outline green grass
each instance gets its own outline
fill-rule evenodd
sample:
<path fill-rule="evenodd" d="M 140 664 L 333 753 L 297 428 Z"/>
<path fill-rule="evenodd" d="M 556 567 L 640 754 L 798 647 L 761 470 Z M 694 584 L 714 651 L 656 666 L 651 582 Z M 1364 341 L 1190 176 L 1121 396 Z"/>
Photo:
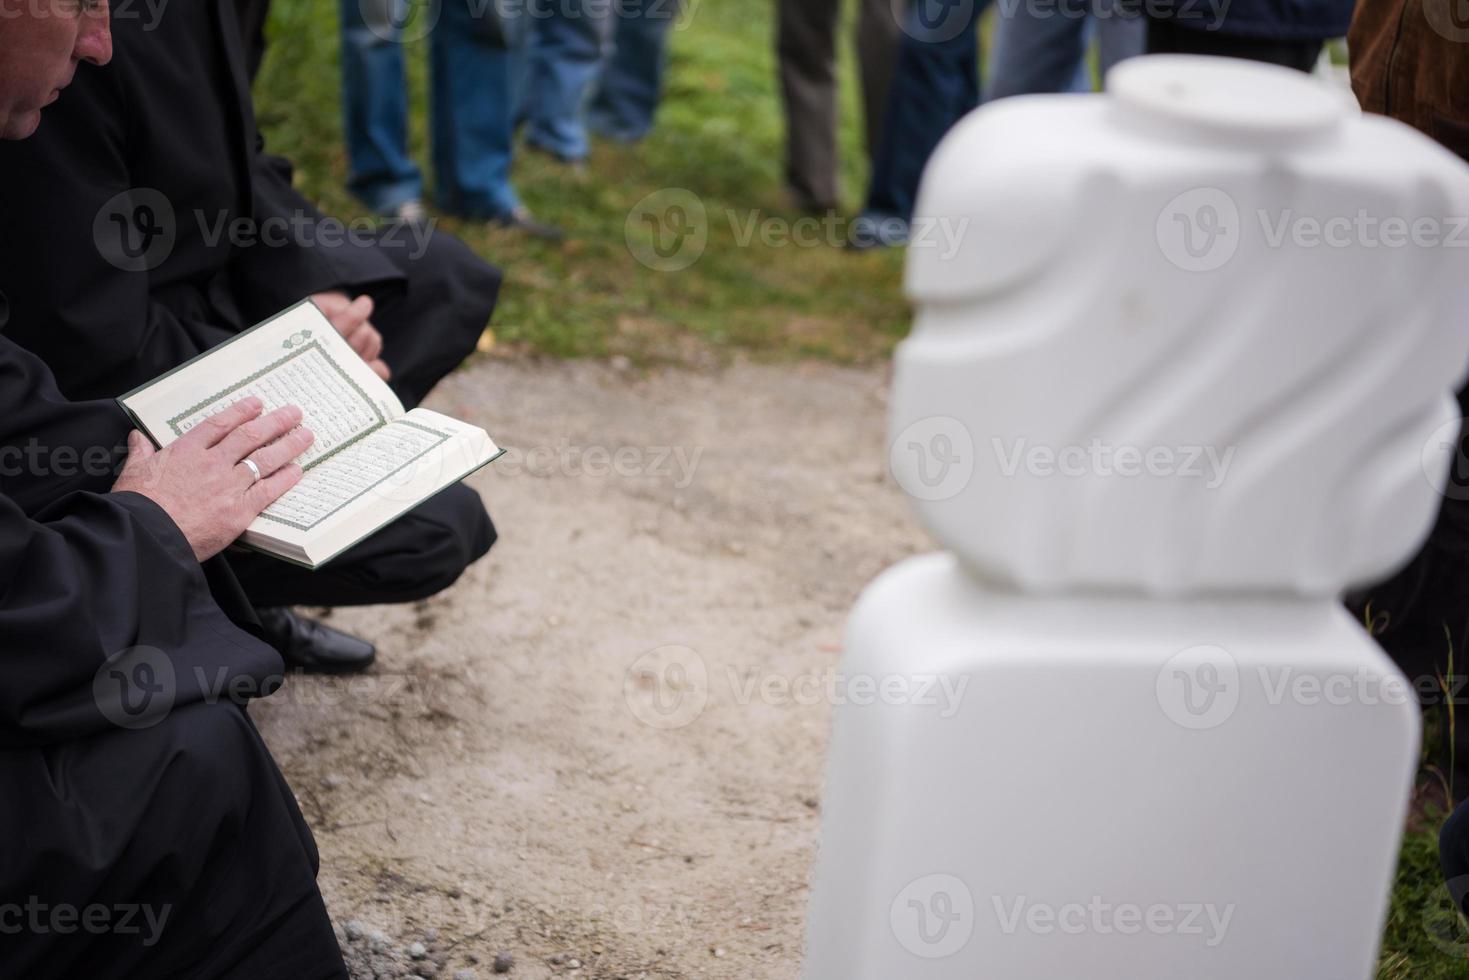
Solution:
<path fill-rule="evenodd" d="M 754 217 L 798 218 L 783 208 L 782 156 L 783 124 L 775 78 L 771 0 L 697 3 L 672 40 L 668 91 L 656 132 L 636 147 L 597 143 L 586 179 L 536 154 L 520 154 L 513 177 L 517 188 L 536 214 L 568 230 L 570 239 L 559 246 L 530 241 L 515 233 L 446 219 L 441 224 L 507 270 L 507 288 L 493 325 L 497 340 L 515 349 L 566 357 L 623 353 L 640 360 L 685 360 L 692 351 L 742 349 L 768 355 L 811 355 L 855 361 L 881 358 L 907 329 L 907 308 L 900 293 L 901 253 L 851 254 L 830 246 L 802 247 L 739 242 L 738 231 Z M 274 0 L 267 59 L 255 95 L 269 149 L 292 158 L 299 165 L 298 186 L 328 211 L 347 219 L 364 213 L 343 187 L 347 167 L 341 136 L 336 5 L 332 0 Z M 681 271 L 651 270 L 633 256 L 625 226 L 636 205 L 650 194 L 676 187 L 696 194 L 707 214 L 708 248 L 694 265 Z M 858 102 L 849 43 L 844 45 L 841 145 L 847 201 L 856 210 L 865 181 Z M 415 106 L 410 148 L 426 174 L 430 174 L 426 126 L 427 42 L 409 44 L 410 88 Z M 648 232 L 638 217 L 632 242 L 648 241 Z"/>
<path fill-rule="evenodd" d="M 900 296 L 901 254 L 847 254 L 838 249 L 740 244 L 735 231 L 753 215 L 796 218 L 782 209 L 782 122 L 774 71 L 771 0 L 705 0 L 695 5 L 686 29 L 674 32 L 667 98 L 656 133 L 636 148 L 597 144 L 586 180 L 534 155 L 520 157 L 514 182 L 534 211 L 571 232 L 568 242 L 552 246 L 480 225 L 442 222 L 484 256 L 506 268 L 507 286 L 493 325 L 499 348 L 565 357 L 623 353 L 640 361 L 687 360 L 692 352 L 745 350 L 763 356 L 811 355 L 859 362 L 884 357 L 907 328 L 907 309 Z M 335 0 L 274 0 L 271 47 L 257 90 L 258 112 L 271 149 L 296 161 L 301 189 L 330 212 L 349 219 L 364 213 L 345 191 Z M 1444 913 L 1435 834 L 1444 814 L 1429 811 L 1404 840 L 1378 980 L 1444 980 L 1469 977 L 1469 932 Z M 701 260 L 680 272 L 659 272 L 640 263 L 629 249 L 628 216 L 648 194 L 675 188 L 692 191 L 706 210 L 709 241 Z M 855 209 L 865 182 L 859 111 L 849 43 L 844 45 L 842 152 L 847 204 Z M 413 152 L 427 174 L 426 43 L 409 45 L 410 87 L 414 95 Z M 632 242 L 647 241 L 637 223 Z"/>

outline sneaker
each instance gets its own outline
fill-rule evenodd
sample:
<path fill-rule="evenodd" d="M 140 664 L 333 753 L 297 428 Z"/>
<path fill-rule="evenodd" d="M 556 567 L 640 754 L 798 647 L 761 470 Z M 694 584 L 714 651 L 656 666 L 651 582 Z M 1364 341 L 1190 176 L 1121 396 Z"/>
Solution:
<path fill-rule="evenodd" d="M 863 214 L 852 222 L 846 245 L 847 249 L 853 251 L 866 251 L 881 248 L 903 247 L 908 243 L 910 231 L 909 223 L 902 218 L 872 214 Z"/>
<path fill-rule="evenodd" d="M 428 222 L 428 214 L 421 200 L 414 198 L 403 202 L 387 211 L 386 216 L 405 224 L 416 226 L 420 226 Z"/>
<path fill-rule="evenodd" d="M 538 220 L 525 206 L 521 206 L 508 213 L 491 219 L 492 223 L 503 227 L 520 231 L 533 238 L 548 241 L 558 242 L 564 240 L 565 234 L 561 229 Z"/>

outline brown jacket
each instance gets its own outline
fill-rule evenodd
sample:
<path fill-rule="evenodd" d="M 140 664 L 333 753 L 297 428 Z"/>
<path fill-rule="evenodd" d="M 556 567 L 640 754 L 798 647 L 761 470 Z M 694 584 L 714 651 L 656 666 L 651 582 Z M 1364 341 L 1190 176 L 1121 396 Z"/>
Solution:
<path fill-rule="evenodd" d="M 1348 37 L 1353 88 L 1365 111 L 1392 116 L 1424 132 L 1469 161 L 1469 0 L 1359 0 Z"/>

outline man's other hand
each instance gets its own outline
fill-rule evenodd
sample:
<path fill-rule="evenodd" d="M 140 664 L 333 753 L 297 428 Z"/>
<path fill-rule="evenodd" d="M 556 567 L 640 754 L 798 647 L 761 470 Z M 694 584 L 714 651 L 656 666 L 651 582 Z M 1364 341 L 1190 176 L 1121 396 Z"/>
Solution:
<path fill-rule="evenodd" d="M 353 300 L 340 290 L 315 294 L 310 297 L 339 333 L 378 376 L 386 381 L 391 375 L 390 369 L 381 358 L 383 343 L 382 337 L 372 324 L 370 319 L 374 308 L 372 299 L 365 294 Z"/>
<path fill-rule="evenodd" d="M 157 451 L 138 430 L 128 434 L 129 456 L 112 492 L 136 492 L 153 500 L 175 521 L 201 562 L 224 550 L 265 509 L 302 479 L 302 468 L 294 462 L 315 440 L 310 430 L 299 427 L 303 413 L 295 406 L 282 407 L 263 416 L 260 399 L 250 396 L 207 418 L 166 448 Z M 251 459 L 260 476 L 244 463 Z"/>

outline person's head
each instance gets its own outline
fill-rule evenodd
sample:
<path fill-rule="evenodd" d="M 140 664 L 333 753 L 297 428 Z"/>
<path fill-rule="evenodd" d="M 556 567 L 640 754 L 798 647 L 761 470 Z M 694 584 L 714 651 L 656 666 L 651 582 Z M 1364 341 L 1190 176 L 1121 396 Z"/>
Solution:
<path fill-rule="evenodd" d="M 81 60 L 102 66 L 110 60 L 112 51 L 107 0 L 0 0 L 0 139 L 22 139 L 31 135 L 39 125 L 41 110 L 55 100 L 71 80 Z"/>

